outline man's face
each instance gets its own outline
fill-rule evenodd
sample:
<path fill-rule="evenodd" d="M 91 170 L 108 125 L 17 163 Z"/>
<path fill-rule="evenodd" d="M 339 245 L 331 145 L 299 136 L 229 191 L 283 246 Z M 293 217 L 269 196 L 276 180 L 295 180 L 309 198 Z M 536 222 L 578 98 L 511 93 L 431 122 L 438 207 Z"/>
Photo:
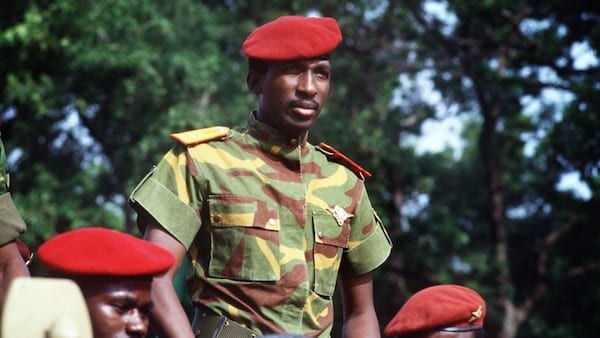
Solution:
<path fill-rule="evenodd" d="M 147 336 L 149 323 L 148 315 L 152 305 L 150 290 L 151 286 L 151 279 L 107 280 L 98 279 L 97 281 L 88 281 L 80 285 L 86 301 L 90 314 L 95 338 L 110 338 L 143 337 Z"/>
<path fill-rule="evenodd" d="M 285 62 L 278 62 L 270 63 L 266 72 L 262 75 L 255 71 L 251 71 L 250 78 L 254 76 L 255 82 L 249 81 L 252 91 L 259 96 L 257 119 L 262 122 L 278 129 L 288 136 L 295 137 L 307 131 L 314 123 L 327 99 L 330 87 L 331 67 L 329 60 L 317 59 L 308 59 Z"/>

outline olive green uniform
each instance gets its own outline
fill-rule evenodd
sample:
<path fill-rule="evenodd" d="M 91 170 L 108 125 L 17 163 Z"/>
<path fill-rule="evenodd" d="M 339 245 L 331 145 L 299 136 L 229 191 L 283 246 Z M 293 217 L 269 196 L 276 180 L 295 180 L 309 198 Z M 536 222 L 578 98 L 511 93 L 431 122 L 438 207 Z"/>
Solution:
<path fill-rule="evenodd" d="M 26 230 L 26 225 L 14 204 L 8 191 L 9 177 L 7 169 L 7 163 L 3 144 L 0 139 L 0 246 L 1 246 L 16 239 L 22 233 Z"/>
<path fill-rule="evenodd" d="M 206 142 L 201 135 L 197 140 L 176 145 L 132 192 L 131 203 L 138 212 L 140 226 L 145 224 L 144 217 L 151 217 L 182 243 L 188 251 L 192 269 L 188 276 L 187 285 L 193 302 L 219 315 L 224 315 L 259 333 L 283 332 L 323 337 L 329 337 L 334 319 L 332 300 L 338 274 L 345 276 L 354 276 L 370 272 L 384 262 L 392 248 L 384 228 L 373 210 L 362 180 L 346 167 L 328 160 L 325 154 L 306 141 L 306 135 L 288 140 L 278 131 L 258 122 L 252 113 L 247 127 L 229 131 L 227 136 Z"/>

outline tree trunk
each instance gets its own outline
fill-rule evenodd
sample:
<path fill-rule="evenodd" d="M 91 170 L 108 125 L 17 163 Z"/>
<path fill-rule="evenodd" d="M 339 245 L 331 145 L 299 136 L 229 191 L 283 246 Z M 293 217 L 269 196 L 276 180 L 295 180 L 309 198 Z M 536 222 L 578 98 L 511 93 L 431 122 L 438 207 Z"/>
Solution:
<path fill-rule="evenodd" d="M 504 220 L 504 212 L 505 206 L 502 179 L 502 171 L 496 144 L 496 130 L 498 119 L 501 113 L 499 104 L 488 105 L 481 95 L 480 104 L 484 120 L 480 138 L 480 151 L 487 181 L 489 205 L 488 211 L 494 252 L 493 262 L 497 271 L 496 282 L 498 286 L 499 301 L 504 313 L 502 326 L 498 336 L 504 338 L 515 338 L 519 324 L 516 313 L 516 309 L 510 293 L 511 286 L 510 265 L 508 257 L 508 238 L 506 226 Z"/>

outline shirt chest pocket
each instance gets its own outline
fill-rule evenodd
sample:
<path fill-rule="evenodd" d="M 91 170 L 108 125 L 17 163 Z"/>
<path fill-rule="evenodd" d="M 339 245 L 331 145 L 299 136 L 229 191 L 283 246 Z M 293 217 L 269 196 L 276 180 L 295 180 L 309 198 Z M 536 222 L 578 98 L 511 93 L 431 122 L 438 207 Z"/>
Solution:
<path fill-rule="evenodd" d="M 250 197 L 231 195 L 214 195 L 209 198 L 211 247 L 208 274 L 212 277 L 251 281 L 275 281 L 280 279 L 279 254 L 279 234 L 280 224 L 277 212 L 268 212 L 265 208 L 261 208 L 262 202 Z"/>
<path fill-rule="evenodd" d="M 314 247 L 313 254 L 315 270 L 314 273 L 314 291 L 320 295 L 329 296 L 333 296 L 343 252 L 344 249 L 348 247 L 349 231 L 349 225 L 347 221 L 339 226 L 330 212 L 315 212 L 313 215 Z"/>

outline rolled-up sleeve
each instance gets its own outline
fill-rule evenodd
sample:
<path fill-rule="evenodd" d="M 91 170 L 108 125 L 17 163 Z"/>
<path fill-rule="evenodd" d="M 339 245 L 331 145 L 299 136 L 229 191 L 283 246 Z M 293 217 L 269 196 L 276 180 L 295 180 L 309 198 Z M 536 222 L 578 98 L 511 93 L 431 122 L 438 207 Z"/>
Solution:
<path fill-rule="evenodd" d="M 356 216 L 351 223 L 351 235 L 348 249 L 345 251 L 340 270 L 341 275 L 347 275 L 354 276 L 366 273 L 371 271 L 383 264 L 390 254 L 392 248 L 392 244 L 384 226 L 372 207 L 365 190 L 363 190 L 361 200 L 356 212 Z"/>
<path fill-rule="evenodd" d="M 145 225 L 145 221 L 149 216 L 153 219 L 188 249 L 193 241 L 201 223 L 198 214 L 198 209 L 195 197 L 194 184 L 190 184 L 187 168 L 186 157 L 184 151 L 170 150 L 151 172 L 147 174 L 133 191 L 130 197 L 130 204 L 138 214 L 138 225 L 143 232 Z"/>

